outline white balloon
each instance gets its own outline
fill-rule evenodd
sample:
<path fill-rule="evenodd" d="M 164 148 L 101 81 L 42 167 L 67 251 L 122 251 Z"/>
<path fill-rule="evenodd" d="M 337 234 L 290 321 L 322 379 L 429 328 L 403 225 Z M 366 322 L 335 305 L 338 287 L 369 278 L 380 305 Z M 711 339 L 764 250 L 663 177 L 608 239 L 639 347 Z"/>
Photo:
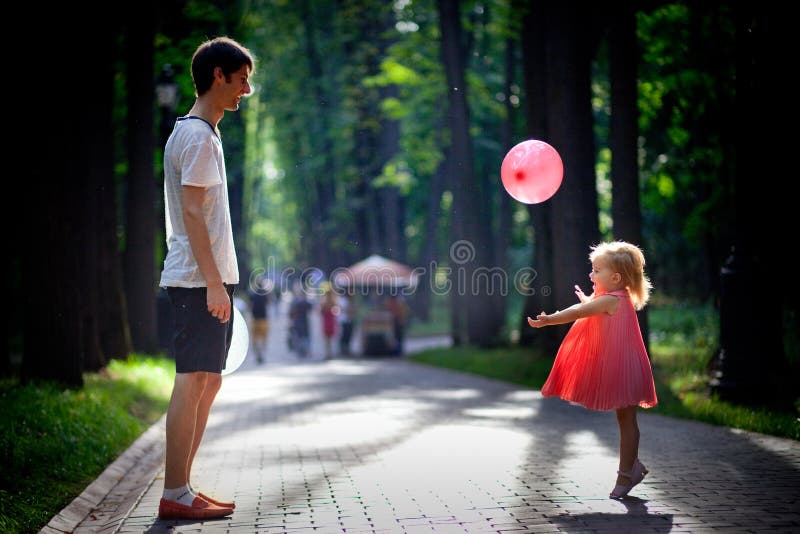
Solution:
<path fill-rule="evenodd" d="M 233 313 L 231 319 L 233 322 L 233 331 L 232 340 L 225 366 L 221 374 L 226 375 L 231 373 L 238 369 L 244 361 L 249 349 L 249 338 L 248 327 L 242 314 L 236 306 L 232 304 Z"/>

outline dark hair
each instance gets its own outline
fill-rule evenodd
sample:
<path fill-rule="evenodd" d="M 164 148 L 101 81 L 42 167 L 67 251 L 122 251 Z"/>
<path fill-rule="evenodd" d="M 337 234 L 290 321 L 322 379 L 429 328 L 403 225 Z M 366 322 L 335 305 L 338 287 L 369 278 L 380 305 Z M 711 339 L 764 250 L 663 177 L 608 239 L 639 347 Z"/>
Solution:
<path fill-rule="evenodd" d="M 246 64 L 252 72 L 254 64 L 253 58 L 249 50 L 234 40 L 224 36 L 211 39 L 199 45 L 192 57 L 191 71 L 196 95 L 200 96 L 209 90 L 213 82 L 215 68 L 220 66 L 228 81 L 231 74 L 237 71 Z"/>

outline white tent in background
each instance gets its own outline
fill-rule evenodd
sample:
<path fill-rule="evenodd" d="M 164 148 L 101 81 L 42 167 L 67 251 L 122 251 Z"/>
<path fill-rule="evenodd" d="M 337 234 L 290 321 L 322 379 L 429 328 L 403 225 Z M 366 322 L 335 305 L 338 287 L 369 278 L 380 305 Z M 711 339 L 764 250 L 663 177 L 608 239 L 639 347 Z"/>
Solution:
<path fill-rule="evenodd" d="M 349 287 L 381 287 L 388 288 L 415 287 L 417 283 L 417 275 L 411 267 L 378 255 L 372 255 L 346 268 L 336 268 L 332 274 L 332 281 L 336 286 L 344 288 Z"/>

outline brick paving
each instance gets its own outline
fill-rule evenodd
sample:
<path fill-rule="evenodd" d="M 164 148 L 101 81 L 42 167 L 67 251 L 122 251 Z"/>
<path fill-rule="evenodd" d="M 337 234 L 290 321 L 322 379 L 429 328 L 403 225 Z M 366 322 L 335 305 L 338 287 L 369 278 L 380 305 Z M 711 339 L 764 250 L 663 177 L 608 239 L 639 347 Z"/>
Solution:
<path fill-rule="evenodd" d="M 515 385 L 416 364 L 403 358 L 352 358 L 323 361 L 319 345 L 310 358 L 301 361 L 286 353 L 280 327 L 272 332 L 267 363 L 258 367 L 249 357 L 241 369 L 225 378 L 195 464 L 192 484 L 207 494 L 236 499 L 237 507 L 232 517 L 204 522 L 158 520 L 157 509 L 163 486 L 163 418 L 118 460 L 116 469 L 97 480 L 110 480 L 77 500 L 80 506 L 67 509 L 42 532 L 66 531 L 71 517 L 81 515 L 71 532 L 293 533 L 668 532 L 800 532 L 800 442 L 640 412 L 640 457 L 651 473 L 627 500 L 615 501 L 607 498 L 615 479 L 618 440 L 614 412 L 593 412 Z"/>

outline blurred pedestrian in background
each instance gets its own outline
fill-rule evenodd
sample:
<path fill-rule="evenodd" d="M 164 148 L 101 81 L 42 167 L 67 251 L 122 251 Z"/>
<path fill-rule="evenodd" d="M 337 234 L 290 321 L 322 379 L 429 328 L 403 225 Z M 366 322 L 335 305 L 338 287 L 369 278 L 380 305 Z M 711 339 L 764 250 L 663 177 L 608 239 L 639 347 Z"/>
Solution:
<path fill-rule="evenodd" d="M 339 295 L 339 314 L 338 316 L 340 328 L 339 347 L 340 355 L 347 356 L 351 355 L 351 350 L 350 345 L 355 324 L 357 312 L 357 305 L 355 301 L 353 289 L 347 288 L 343 294 Z"/>
<path fill-rule="evenodd" d="M 326 359 L 331 359 L 333 355 L 332 347 L 334 338 L 337 332 L 337 317 L 339 314 L 339 309 L 337 295 L 328 283 L 323 290 L 323 295 L 320 304 L 320 312 L 322 320 L 322 330 L 324 341 Z"/>

